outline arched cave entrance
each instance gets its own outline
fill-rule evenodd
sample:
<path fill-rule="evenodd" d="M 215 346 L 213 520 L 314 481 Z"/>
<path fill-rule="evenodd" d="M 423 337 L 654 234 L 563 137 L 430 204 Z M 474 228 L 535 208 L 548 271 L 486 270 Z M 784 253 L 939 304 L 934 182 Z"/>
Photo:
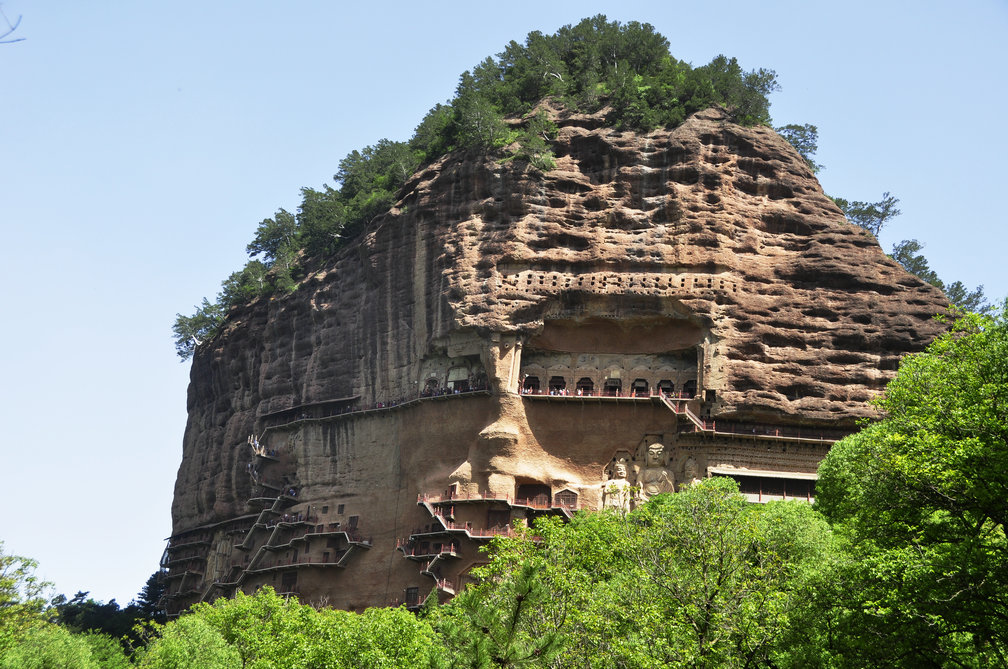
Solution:
<path fill-rule="evenodd" d="M 540 386 L 539 378 L 536 376 L 527 376 L 523 383 L 523 392 L 527 394 L 535 394 L 539 392 Z"/>
<path fill-rule="evenodd" d="M 589 377 L 583 377 L 576 383 L 576 389 L 580 395 L 589 396 L 593 395 L 594 391 L 594 382 Z"/>
<path fill-rule="evenodd" d="M 550 394 L 562 394 L 566 387 L 566 379 L 561 376 L 552 376 L 549 380 L 549 390 Z"/>

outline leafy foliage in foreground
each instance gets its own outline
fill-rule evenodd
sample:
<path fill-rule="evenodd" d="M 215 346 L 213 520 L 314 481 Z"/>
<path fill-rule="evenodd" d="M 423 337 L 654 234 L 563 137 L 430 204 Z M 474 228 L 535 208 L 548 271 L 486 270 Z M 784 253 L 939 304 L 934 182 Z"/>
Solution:
<path fill-rule="evenodd" d="M 454 99 L 431 108 L 408 142 L 385 140 L 346 155 L 333 178 L 336 187 L 301 188 L 301 202 L 295 214 L 282 209 L 260 223 L 248 248 L 250 262 L 227 278 L 213 303 L 205 297 L 192 315 L 177 314 L 173 329 L 176 351 L 182 360 L 188 360 L 200 344 L 217 335 L 230 309 L 254 298 L 292 291 L 301 277 L 306 259 L 329 256 L 357 238 L 372 220 L 390 209 L 407 179 L 420 167 L 454 151 L 484 153 L 503 160 L 519 160 L 540 171 L 555 166 L 551 147 L 559 129 L 537 105 L 545 99 L 573 111 L 597 111 L 608 107 L 607 122 L 619 128 L 642 130 L 681 124 L 690 113 L 713 106 L 724 106 L 740 124 L 770 123 L 768 95 L 778 88 L 774 71 L 762 69 L 745 72 L 735 59 L 719 56 L 708 64 L 695 68 L 670 56 L 668 40 L 647 23 L 610 21 L 600 15 L 561 28 L 551 36 L 532 31 L 523 43 L 512 41 L 495 57 L 489 57 L 461 75 Z"/>
<path fill-rule="evenodd" d="M 193 666 L 304 669 L 327 667 L 334 669 L 382 669 L 405 667 L 419 669 L 448 666 L 447 659 L 429 624 L 403 609 L 369 609 L 362 614 L 330 609 L 317 609 L 277 595 L 271 588 L 263 588 L 250 597 L 239 593 L 235 600 L 219 600 L 214 605 L 200 604 L 186 615 L 162 627 L 139 662 L 139 666 L 161 669 Z"/>
<path fill-rule="evenodd" d="M 888 666 L 1004 666 L 1008 660 L 1008 546 L 1005 534 L 1008 506 L 1008 301 L 993 316 L 967 314 L 923 353 L 906 357 L 878 404 L 887 417 L 835 446 L 820 467 L 818 505 L 843 540 L 847 558 L 834 575 L 834 587 L 819 592 L 833 600 L 823 616 L 835 630 L 833 641 L 836 651 L 849 660 Z"/>
<path fill-rule="evenodd" d="M 4 553 L 0 541 L 0 669 L 47 669 L 51 667 L 64 667 L 78 669 L 119 669 L 130 665 L 123 648 L 113 637 L 92 633 L 78 634 L 62 625 L 54 624 L 50 619 L 56 617 L 49 605 L 48 594 L 52 585 L 39 579 L 34 573 L 38 563 L 28 558 Z"/>
<path fill-rule="evenodd" d="M 779 652 L 777 640 L 783 633 L 794 610 L 803 603 L 798 596 L 804 572 L 820 561 L 829 543 L 829 529 L 809 506 L 794 503 L 748 504 L 730 479 L 709 479 L 675 495 L 659 496 L 626 516 L 608 512 L 578 515 L 569 523 L 546 519 L 535 526 L 536 542 L 520 538 L 495 539 L 487 566 L 475 572 L 480 580 L 434 614 L 435 624 L 461 667 L 544 667 L 767 666 Z"/>

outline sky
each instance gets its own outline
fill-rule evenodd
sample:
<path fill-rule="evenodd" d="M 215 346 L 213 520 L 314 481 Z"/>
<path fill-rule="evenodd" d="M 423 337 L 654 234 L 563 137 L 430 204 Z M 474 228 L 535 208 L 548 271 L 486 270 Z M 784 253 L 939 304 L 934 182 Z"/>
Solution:
<path fill-rule="evenodd" d="M 719 54 L 737 57 L 744 69 L 775 69 L 782 89 L 771 97 L 774 124 L 813 123 L 819 128 L 820 181 L 828 195 L 875 202 L 887 191 L 899 198 L 902 213 L 879 238 L 887 252 L 900 239 L 917 238 L 940 278 L 983 286 L 998 301 L 1008 295 L 1008 231 L 1001 203 L 1008 143 L 1003 117 L 1008 105 L 1008 2 L 1001 0 L 824 3 L 730 1 L 434 3 L 232 2 L 102 2 L 3 0 L 0 8 L 22 41 L 0 45 L 0 231 L 7 250 L 0 271 L 5 294 L 0 332 L 0 416 L 5 427 L 1 476 L 0 533 L 4 551 L 39 560 L 39 574 L 68 596 L 82 589 L 98 600 L 129 603 L 156 569 L 171 527 L 171 503 L 185 425 L 189 366 L 175 356 L 170 328 L 177 313 L 187 314 L 247 260 L 245 249 L 258 223 L 281 207 L 295 211 L 302 186 L 332 185 L 340 158 L 380 139 L 407 140 L 429 107 L 451 98 L 461 73 L 534 29 L 548 33 L 593 14 L 650 23 L 670 40 L 673 57 L 701 66 Z"/>

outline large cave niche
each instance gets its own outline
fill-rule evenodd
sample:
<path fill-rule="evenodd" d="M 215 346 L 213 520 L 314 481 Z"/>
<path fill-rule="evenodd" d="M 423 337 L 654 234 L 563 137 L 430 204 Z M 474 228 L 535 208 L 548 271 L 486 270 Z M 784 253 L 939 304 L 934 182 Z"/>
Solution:
<path fill-rule="evenodd" d="M 469 355 L 454 357 L 443 355 L 433 355 L 425 358 L 421 364 L 421 371 L 419 384 L 422 396 L 430 396 L 474 391 L 486 389 L 488 384 L 486 371 L 479 355 Z"/>
<path fill-rule="evenodd" d="M 520 388 L 522 393 L 579 396 L 647 397 L 653 395 L 696 394 L 702 357 L 704 329 L 685 318 L 653 317 L 631 320 L 616 320 L 592 317 L 580 320 L 562 320 L 546 321 L 540 334 L 529 339 L 522 351 Z"/>

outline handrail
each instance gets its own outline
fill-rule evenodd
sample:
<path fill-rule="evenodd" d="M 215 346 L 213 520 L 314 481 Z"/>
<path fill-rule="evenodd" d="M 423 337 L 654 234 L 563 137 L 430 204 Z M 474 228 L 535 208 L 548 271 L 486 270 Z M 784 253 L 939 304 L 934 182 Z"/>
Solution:
<path fill-rule="evenodd" d="M 525 507 L 537 510 L 552 510 L 557 509 L 578 510 L 586 508 L 580 501 L 574 504 L 562 504 L 552 500 L 544 504 L 536 503 L 534 498 L 517 498 L 506 494 L 502 495 L 491 493 L 472 495 L 468 493 L 463 494 L 435 495 L 420 492 L 417 497 L 417 504 L 439 504 L 447 502 L 484 501 L 495 501 L 504 502 L 512 506 Z M 443 518 L 441 514 L 434 512 L 434 517 Z"/>
<path fill-rule="evenodd" d="M 306 414 L 293 420 L 274 424 L 265 424 L 260 439 L 271 430 L 280 429 L 303 422 L 330 420 L 344 417 L 348 417 L 401 408 L 413 405 L 423 401 L 446 399 L 456 397 L 463 397 L 489 393 L 489 388 L 483 386 L 466 391 L 452 392 L 441 392 L 430 394 L 419 393 L 417 397 L 404 398 L 388 401 L 382 401 L 370 406 L 362 408 L 346 408 L 342 411 L 332 412 L 319 416 L 311 416 Z M 264 420 L 261 416 L 258 420 Z"/>
<path fill-rule="evenodd" d="M 636 399 L 667 398 L 678 400 L 691 400 L 695 398 L 695 394 L 689 394 L 683 391 L 668 393 L 651 389 L 644 393 L 635 392 L 631 389 L 625 392 L 620 390 L 613 393 L 590 391 L 586 392 L 580 391 L 572 392 L 566 388 L 561 390 L 539 389 L 535 390 L 520 388 L 518 394 L 522 396 L 541 397 L 546 396 L 550 397 L 575 399 L 586 398 L 607 398 Z"/>

